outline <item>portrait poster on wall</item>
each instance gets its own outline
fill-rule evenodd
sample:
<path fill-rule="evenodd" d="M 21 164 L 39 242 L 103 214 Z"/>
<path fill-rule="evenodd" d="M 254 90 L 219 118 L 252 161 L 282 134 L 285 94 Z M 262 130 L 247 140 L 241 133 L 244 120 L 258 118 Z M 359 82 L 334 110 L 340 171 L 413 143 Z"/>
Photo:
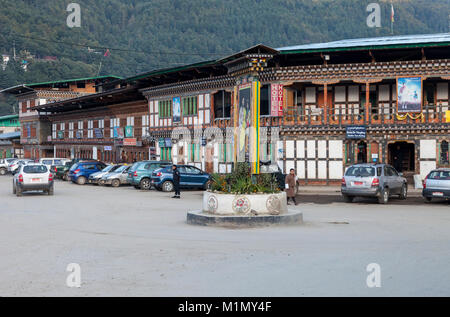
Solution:
<path fill-rule="evenodd" d="M 397 113 L 418 113 L 422 112 L 422 77 L 398 77 L 397 80 Z"/>

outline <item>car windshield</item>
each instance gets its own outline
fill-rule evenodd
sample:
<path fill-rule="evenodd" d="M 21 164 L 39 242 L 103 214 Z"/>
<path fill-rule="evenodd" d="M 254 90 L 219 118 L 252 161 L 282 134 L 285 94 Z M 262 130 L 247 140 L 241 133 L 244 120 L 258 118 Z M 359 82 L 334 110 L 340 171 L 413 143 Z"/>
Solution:
<path fill-rule="evenodd" d="M 107 166 L 103 169 L 100 171 L 104 172 L 108 172 L 114 170 L 114 168 L 117 166 L 112 165 L 108 165 L 110 166 Z"/>
<path fill-rule="evenodd" d="M 348 169 L 345 175 L 347 176 L 362 177 L 366 177 L 375 176 L 375 168 L 371 167 L 357 166 L 353 166 Z"/>
<path fill-rule="evenodd" d="M 434 171 L 429 174 L 428 179 L 439 180 L 450 180 L 450 171 Z"/>
<path fill-rule="evenodd" d="M 46 173 L 48 170 L 46 166 L 42 165 L 27 165 L 23 167 L 23 172 L 27 174 L 35 174 Z"/>
<path fill-rule="evenodd" d="M 122 172 L 129 166 L 121 166 L 114 171 L 115 172 L 120 173 L 118 172 Z"/>
<path fill-rule="evenodd" d="M 261 173 L 274 173 L 278 172 L 278 165 L 274 164 L 269 164 L 271 165 L 261 165 L 260 170 Z"/>

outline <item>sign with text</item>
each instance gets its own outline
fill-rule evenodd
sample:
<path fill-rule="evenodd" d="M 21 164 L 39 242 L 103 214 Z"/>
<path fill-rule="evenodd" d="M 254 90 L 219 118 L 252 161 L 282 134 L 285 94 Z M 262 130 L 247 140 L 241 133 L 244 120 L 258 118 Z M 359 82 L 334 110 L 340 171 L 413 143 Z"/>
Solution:
<path fill-rule="evenodd" d="M 284 102 L 283 93 L 283 85 L 281 84 L 271 84 L 271 116 L 282 116 L 283 114 L 283 100 Z"/>
<path fill-rule="evenodd" d="M 125 137 L 128 138 L 132 138 L 134 136 L 133 132 L 134 132 L 133 126 L 126 126 L 125 129 Z"/>
<path fill-rule="evenodd" d="M 346 129 L 346 138 L 349 139 L 365 139 L 366 137 L 366 127 L 364 126 L 347 126 Z"/>
<path fill-rule="evenodd" d="M 124 138 L 123 141 L 123 145 L 126 146 L 135 146 L 137 145 L 137 141 L 136 138 Z"/>
<path fill-rule="evenodd" d="M 124 137 L 124 129 L 120 127 L 114 127 L 114 138 L 117 139 L 123 139 Z"/>
<path fill-rule="evenodd" d="M 112 146 L 104 146 L 104 151 L 112 151 Z"/>
<path fill-rule="evenodd" d="M 101 129 L 99 128 L 95 128 L 94 130 L 95 138 L 99 139 L 103 138 L 103 133 Z"/>

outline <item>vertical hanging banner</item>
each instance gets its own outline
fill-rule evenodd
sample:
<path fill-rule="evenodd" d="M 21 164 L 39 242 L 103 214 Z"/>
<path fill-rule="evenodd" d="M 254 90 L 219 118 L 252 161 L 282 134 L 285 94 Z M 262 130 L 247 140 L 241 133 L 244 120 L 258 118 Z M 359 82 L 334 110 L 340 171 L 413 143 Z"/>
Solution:
<path fill-rule="evenodd" d="M 271 84 L 271 116 L 282 116 L 283 114 L 283 85 L 281 84 Z"/>
<path fill-rule="evenodd" d="M 250 140 L 251 147 L 250 154 L 252 169 L 252 174 L 259 174 L 260 170 L 260 155 L 259 157 L 260 151 L 260 81 L 254 81 L 252 85 L 253 85 L 253 91 L 252 114 L 252 130 L 251 128 L 252 134 Z"/>
<path fill-rule="evenodd" d="M 251 112 L 252 104 L 251 98 L 252 92 L 252 84 L 246 84 L 239 87 L 238 111 L 237 118 L 236 126 L 237 130 L 237 137 L 235 140 L 237 147 L 236 158 L 237 156 L 237 162 L 249 162 L 249 147 L 250 127 L 252 120 Z"/>

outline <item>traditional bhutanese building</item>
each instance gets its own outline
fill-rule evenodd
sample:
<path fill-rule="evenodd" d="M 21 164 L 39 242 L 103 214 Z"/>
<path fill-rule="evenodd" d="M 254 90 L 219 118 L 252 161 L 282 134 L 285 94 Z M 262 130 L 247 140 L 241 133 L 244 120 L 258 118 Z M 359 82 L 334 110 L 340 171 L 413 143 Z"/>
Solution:
<path fill-rule="evenodd" d="M 66 99 L 70 99 L 96 93 L 98 92 L 98 85 L 107 81 L 120 78 L 115 76 L 101 76 L 99 77 L 83 78 L 20 85 L 1 90 L 0 93 L 8 93 L 16 96 L 18 100 L 19 118 L 21 135 L 20 140 L 24 150 L 24 157 L 37 159 L 41 157 L 50 157 L 54 156 L 54 148 L 53 141 L 52 128 L 49 117 L 50 113 L 44 112 L 38 112 L 33 108 L 44 104 L 48 104 Z M 64 129 L 64 127 L 59 128 Z"/>
<path fill-rule="evenodd" d="M 158 70 L 102 84 L 102 92 L 52 103 L 35 104 L 31 109 L 45 115 L 52 124 L 53 129 L 48 132 L 49 142 L 59 156 L 87 156 L 108 161 L 132 161 L 153 158 L 195 165 L 209 172 L 230 172 L 234 161 L 234 146 L 224 141 L 210 144 L 211 135 L 197 135 L 193 143 L 171 138 L 175 128 L 183 128 L 195 136 L 195 128 L 233 127 L 239 118 L 245 89 L 250 87 L 252 100 L 258 100 L 258 117 L 253 119 L 262 127 L 279 128 L 279 141 L 273 144 L 260 144 L 261 159 L 275 159 L 284 172 L 294 167 L 305 184 L 338 184 L 347 166 L 355 163 L 368 162 L 389 163 L 402 171 L 408 178 L 417 173 L 423 177 L 434 167 L 449 167 L 449 126 L 450 34 L 432 34 L 359 39 L 277 48 L 258 45 L 224 58 L 180 67 Z"/>

